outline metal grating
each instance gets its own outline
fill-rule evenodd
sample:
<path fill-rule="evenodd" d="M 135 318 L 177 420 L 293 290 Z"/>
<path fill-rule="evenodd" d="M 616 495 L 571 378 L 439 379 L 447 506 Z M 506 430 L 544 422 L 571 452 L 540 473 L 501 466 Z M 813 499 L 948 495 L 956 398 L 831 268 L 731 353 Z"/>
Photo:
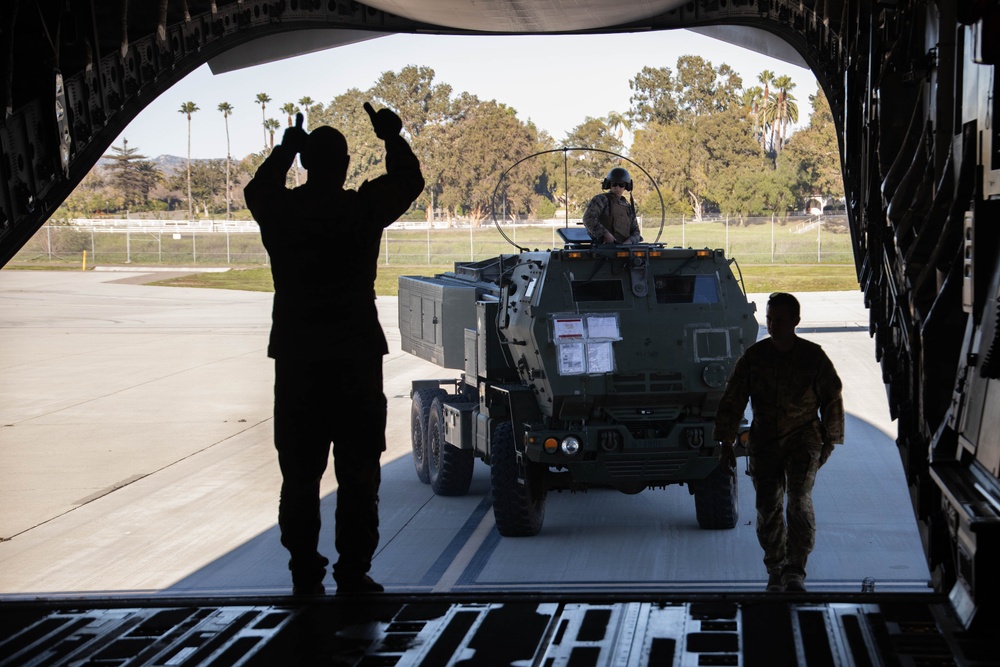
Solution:
<path fill-rule="evenodd" d="M 6 603 L 0 611 L 0 667 L 23 667 L 92 665 L 132 667 L 330 664 L 371 666 L 404 665 L 435 667 L 460 664 L 634 667 L 657 664 L 690 667 L 705 665 L 768 666 L 793 663 L 802 666 L 920 664 L 991 664 L 995 650 L 988 638 L 955 640 L 950 631 L 941 628 L 943 601 L 929 596 L 812 596 L 808 601 L 792 594 L 709 595 L 685 600 L 639 596 L 626 600 L 589 596 L 504 595 L 488 601 L 433 595 L 357 598 L 319 597 L 294 604 L 177 604 L 145 607 L 135 601 L 121 607 L 58 609 L 38 603 L 22 606 Z"/>

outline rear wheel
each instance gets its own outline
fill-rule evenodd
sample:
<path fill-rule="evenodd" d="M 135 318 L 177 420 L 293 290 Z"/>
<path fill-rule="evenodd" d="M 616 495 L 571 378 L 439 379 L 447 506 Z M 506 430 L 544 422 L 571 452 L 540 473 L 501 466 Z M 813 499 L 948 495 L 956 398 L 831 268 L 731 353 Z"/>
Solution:
<path fill-rule="evenodd" d="M 736 470 L 723 464 L 718 466 L 710 475 L 703 480 L 691 483 L 694 492 L 697 522 L 702 529 L 731 529 L 735 527 L 739 519 L 738 504 L 738 486 Z"/>
<path fill-rule="evenodd" d="M 545 469 L 537 464 L 525 460 L 523 472 L 518 462 L 513 427 L 510 422 L 503 422 L 495 427 L 492 438 L 490 458 L 493 509 L 496 525 L 501 535 L 510 537 L 538 535 L 543 524 L 546 494 L 545 479 Z M 524 482 L 519 481 L 522 471 Z"/>
<path fill-rule="evenodd" d="M 436 495 L 459 496 L 467 493 L 471 483 L 474 462 L 473 451 L 461 449 L 445 442 L 443 407 L 442 398 L 437 396 L 430 405 L 427 430 L 427 461 L 430 484 Z"/>
<path fill-rule="evenodd" d="M 425 388 L 414 392 L 411 401 L 411 441 L 414 465 L 418 479 L 425 484 L 430 482 L 428 463 L 427 428 L 431 404 L 435 398 L 447 396 L 447 392 L 440 388 Z"/>

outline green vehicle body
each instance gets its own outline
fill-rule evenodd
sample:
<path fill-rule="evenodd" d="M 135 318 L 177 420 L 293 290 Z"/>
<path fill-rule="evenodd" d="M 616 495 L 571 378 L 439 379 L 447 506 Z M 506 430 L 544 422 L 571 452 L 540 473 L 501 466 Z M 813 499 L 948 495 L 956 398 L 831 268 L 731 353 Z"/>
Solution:
<path fill-rule="evenodd" d="M 490 464 L 495 518 L 503 535 L 533 535 L 540 530 L 548 490 L 611 488 L 627 493 L 687 483 L 696 500 L 699 524 L 706 528 L 732 528 L 737 520 L 735 472 L 718 464 L 719 445 L 711 439 L 716 409 L 734 362 L 757 337 L 756 307 L 746 297 L 722 250 L 665 247 L 661 244 L 593 245 L 582 230 L 561 230 L 565 247 L 496 257 L 482 262 L 457 263 L 454 271 L 429 277 L 406 276 L 399 278 L 399 322 L 403 350 L 447 368 L 463 371 L 460 377 L 413 382 L 411 420 L 415 466 L 419 477 L 441 495 L 459 495 L 468 491 L 474 457 Z"/>

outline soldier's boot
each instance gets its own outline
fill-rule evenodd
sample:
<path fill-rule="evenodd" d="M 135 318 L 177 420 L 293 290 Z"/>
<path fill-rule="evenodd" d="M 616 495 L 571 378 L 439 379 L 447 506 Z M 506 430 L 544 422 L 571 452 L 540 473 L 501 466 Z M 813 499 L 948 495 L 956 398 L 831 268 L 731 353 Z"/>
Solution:
<path fill-rule="evenodd" d="M 782 571 L 781 579 L 784 586 L 784 590 L 788 592 L 806 592 L 805 579 L 805 573 L 800 568 L 794 567 L 787 567 Z"/>
<path fill-rule="evenodd" d="M 786 587 L 783 581 L 782 572 L 779 570 L 774 570 L 769 572 L 768 582 L 766 589 L 767 592 L 785 592 Z"/>

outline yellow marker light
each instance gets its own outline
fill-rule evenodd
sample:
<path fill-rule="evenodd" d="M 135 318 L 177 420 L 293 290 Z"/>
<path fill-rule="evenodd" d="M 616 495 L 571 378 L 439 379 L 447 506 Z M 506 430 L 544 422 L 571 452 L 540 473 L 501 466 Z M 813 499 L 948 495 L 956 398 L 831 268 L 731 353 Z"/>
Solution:
<path fill-rule="evenodd" d="M 749 431 L 747 430 L 739 434 L 739 440 L 742 445 L 747 446 L 749 439 Z"/>
<path fill-rule="evenodd" d="M 544 445 L 543 444 L 546 453 L 552 454 L 556 452 L 558 448 L 558 441 L 554 438 L 549 438 L 545 440 Z"/>
<path fill-rule="evenodd" d="M 699 257 L 711 257 L 712 255 L 712 251 L 708 249 L 699 249 L 701 250 L 696 250 L 696 256 Z"/>
<path fill-rule="evenodd" d="M 649 256 L 652 257 L 661 257 L 663 256 L 663 252 L 659 250 L 654 250 L 649 252 Z"/>
<path fill-rule="evenodd" d="M 626 251 L 616 251 L 615 255 L 617 259 L 618 258 L 625 258 L 629 257 L 629 253 Z"/>
<path fill-rule="evenodd" d="M 564 257 L 567 259 L 581 259 L 585 257 L 585 255 L 583 252 L 575 251 L 570 251 L 565 253 Z"/>

